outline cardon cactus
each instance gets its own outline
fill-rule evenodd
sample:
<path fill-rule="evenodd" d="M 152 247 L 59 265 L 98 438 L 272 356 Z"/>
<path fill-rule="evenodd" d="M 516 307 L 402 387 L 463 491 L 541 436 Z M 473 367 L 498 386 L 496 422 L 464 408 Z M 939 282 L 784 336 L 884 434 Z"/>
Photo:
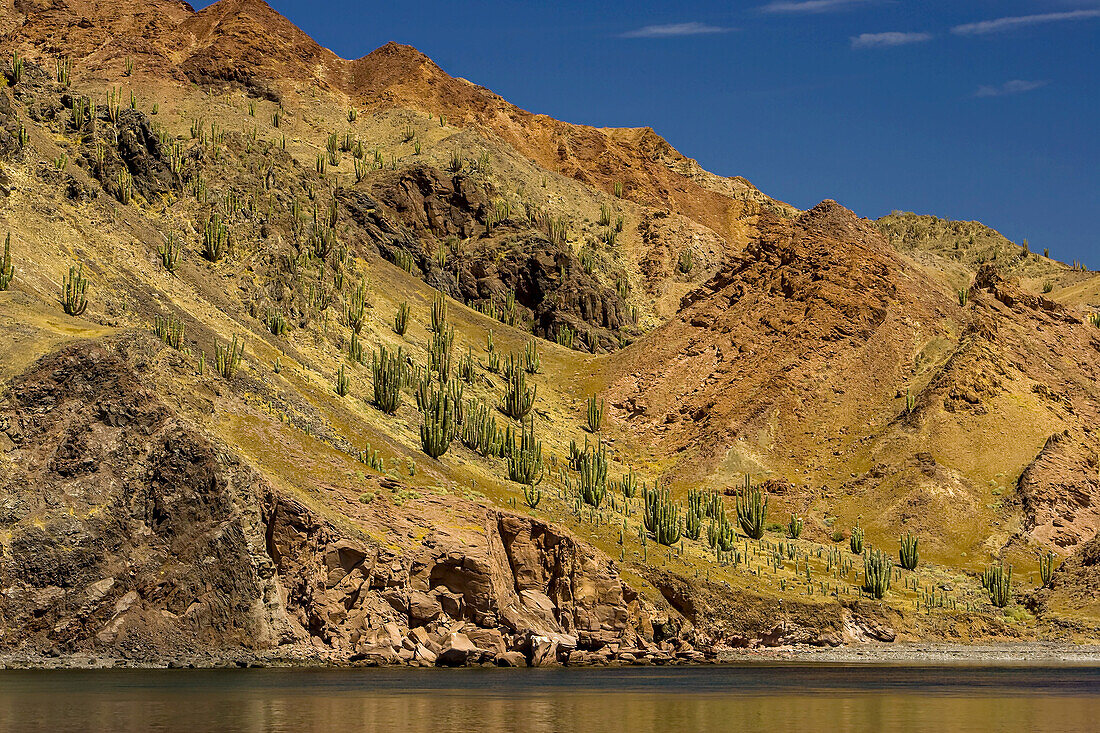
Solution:
<path fill-rule="evenodd" d="M 729 520 L 724 511 L 722 511 L 715 517 L 713 517 L 707 531 L 707 539 L 710 547 L 722 552 L 728 552 L 733 549 L 736 538 L 736 533 L 732 524 Z"/>
<path fill-rule="evenodd" d="M 901 567 L 908 570 L 914 570 L 917 566 L 919 561 L 918 538 L 911 533 L 907 533 L 900 538 L 900 543 L 899 558 Z"/>
<path fill-rule="evenodd" d="M 991 565 L 982 573 L 982 584 L 988 592 L 992 604 L 999 609 L 1008 605 L 1012 598 L 1011 585 L 1012 569 L 1010 565 L 1006 570 L 1002 562 L 995 565 Z"/>
<path fill-rule="evenodd" d="M 513 362 L 501 408 L 503 413 L 517 420 L 522 420 L 530 412 L 533 407 L 537 391 L 537 385 L 533 385 L 529 390 L 526 383 L 526 373 L 523 369 L 517 368 Z"/>
<path fill-rule="evenodd" d="M 1056 556 L 1054 552 L 1050 551 L 1040 556 L 1040 574 L 1043 587 L 1049 586 L 1052 579 L 1055 566 L 1055 562 Z"/>
<path fill-rule="evenodd" d="M 374 385 L 374 402 L 385 414 L 393 414 L 399 407 L 401 400 L 401 389 L 406 377 L 403 351 L 399 348 L 396 353 L 389 351 L 383 346 L 373 354 L 372 369 Z"/>
<path fill-rule="evenodd" d="M 891 580 L 893 567 L 892 562 L 887 554 L 880 550 L 871 550 L 864 554 L 864 577 L 863 590 L 877 599 L 881 599 L 889 589 Z"/>
<path fill-rule="evenodd" d="M 682 533 L 679 506 L 672 500 L 668 489 L 659 489 L 655 487 L 645 491 L 645 507 L 644 522 L 645 528 L 654 538 L 661 545 L 671 546 L 680 540 Z"/>
<path fill-rule="evenodd" d="M 431 457 L 437 459 L 447 452 L 455 435 L 454 404 L 449 394 L 443 388 L 432 390 L 426 405 L 422 410 L 422 421 L 420 429 L 421 444 L 425 453 Z"/>
<path fill-rule="evenodd" d="M 787 527 L 787 534 L 790 539 L 797 539 L 800 537 L 804 523 L 802 518 L 794 514 L 791 514 Z"/>
<path fill-rule="evenodd" d="M 535 439 L 533 420 L 528 420 L 521 425 L 519 445 L 516 444 L 514 434 L 510 436 L 508 452 L 508 468 L 510 480 L 530 486 L 538 485 L 542 480 L 543 476 L 542 442 Z"/>
<path fill-rule="evenodd" d="M 684 535 L 689 539 L 698 540 L 702 533 L 702 516 L 689 508 L 685 514 L 684 529 Z"/>
<path fill-rule="evenodd" d="M 765 492 L 758 488 L 752 487 L 751 477 L 746 473 L 744 488 L 737 500 L 736 505 L 739 524 L 746 535 L 757 540 L 763 537 L 766 525 L 768 498 Z"/>
<path fill-rule="evenodd" d="M 864 531 L 861 526 L 857 523 L 855 527 L 851 530 L 850 539 L 850 549 L 853 554 L 861 554 L 863 551 L 864 535 Z"/>
<path fill-rule="evenodd" d="M 584 502 L 598 509 L 607 494 L 607 466 L 606 447 L 601 442 L 596 448 L 587 448 L 580 456 L 578 464 L 580 496 Z"/>

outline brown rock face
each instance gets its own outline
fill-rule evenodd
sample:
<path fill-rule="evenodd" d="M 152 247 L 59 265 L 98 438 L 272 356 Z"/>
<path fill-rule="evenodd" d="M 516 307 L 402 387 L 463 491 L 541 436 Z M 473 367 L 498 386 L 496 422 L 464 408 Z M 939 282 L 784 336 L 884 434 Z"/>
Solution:
<path fill-rule="evenodd" d="M 889 385 L 916 340 L 911 323 L 936 319 L 947 304 L 929 280 L 910 280 L 896 254 L 869 223 L 829 200 L 793 221 L 763 220 L 761 237 L 719 269 L 709 281 L 683 298 L 678 316 L 647 338 L 644 347 L 630 348 L 616 364 L 612 404 L 636 431 L 675 450 L 694 445 L 709 458 L 711 451 L 723 451 L 740 436 L 762 428 L 772 413 L 789 416 L 790 424 L 774 426 L 773 441 L 802 442 L 793 436 L 807 429 L 806 415 L 837 415 L 831 430 L 863 429 L 865 416 L 853 421 L 850 413 L 893 398 Z M 846 395 L 846 408 L 836 408 L 835 392 L 819 388 L 831 384 Z"/>
<path fill-rule="evenodd" d="M 255 553 L 256 535 L 249 533 L 238 496 L 250 491 L 248 474 L 222 468 L 210 444 L 185 425 L 139 383 L 121 359 L 100 346 L 72 346 L 43 361 L 13 383 L 3 414 L 13 444 L 0 479 L 0 492 L 6 509 L 0 521 L 9 537 L 0 560 L 0 612 L 8 628 L 20 630 L 1 639 L 2 646 L 51 647 L 74 651 L 99 642 L 136 656 L 211 647 L 255 647 L 270 643 L 269 622 L 257 601 L 269 586 L 262 576 L 271 564 Z"/>
<path fill-rule="evenodd" d="M 18 633 L 0 637 L 0 648 L 86 650 L 95 645 L 136 658 L 231 650 L 255 653 L 284 646 L 328 658 L 454 664 L 489 662 L 510 651 L 531 655 L 531 637 L 552 637 L 563 658 L 578 645 L 634 636 L 644 625 L 646 612 L 607 558 L 541 522 L 473 505 L 463 509 L 482 519 L 482 532 L 434 531 L 421 543 L 394 550 L 337 529 L 299 501 L 280 494 L 181 420 L 137 379 L 124 351 L 141 347 L 129 341 L 113 350 L 88 344 L 75 344 L 43 360 L 14 382 L 0 415 L 5 451 L 0 475 L 1 527 L 7 537 L 0 560 L 0 617 Z"/>
<path fill-rule="evenodd" d="M 1026 518 L 1025 531 L 1044 545 L 1053 545 L 1068 553 L 1084 542 L 1093 538 L 1100 526 L 1100 478 L 1097 453 L 1092 447 L 1066 433 L 1052 436 L 1032 463 L 1022 473 L 1017 484 Z"/>

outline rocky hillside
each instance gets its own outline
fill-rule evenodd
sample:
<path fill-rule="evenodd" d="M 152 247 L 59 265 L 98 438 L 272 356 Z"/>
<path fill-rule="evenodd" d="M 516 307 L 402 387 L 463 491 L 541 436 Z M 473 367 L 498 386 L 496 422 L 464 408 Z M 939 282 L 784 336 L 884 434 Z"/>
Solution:
<path fill-rule="evenodd" d="M 1096 638 L 1095 537 L 1100 521 L 1097 445 L 1100 277 L 1017 246 L 978 224 L 898 214 L 871 223 L 830 200 L 802 213 L 738 179 L 712 176 L 649 129 L 592 129 L 529 113 L 442 69 L 414 49 L 390 43 L 357 60 L 340 59 L 259 0 L 223 0 L 197 13 L 183 2 L 18 1 L 0 10 L 7 62 L 0 97 L 0 232 L 11 232 L 0 272 L 0 657 L 32 662 L 44 655 L 141 661 L 279 660 L 440 665 L 707 661 L 729 646 L 855 643 L 870 639 Z M 1012 567 L 1011 583 L 990 580 Z"/>

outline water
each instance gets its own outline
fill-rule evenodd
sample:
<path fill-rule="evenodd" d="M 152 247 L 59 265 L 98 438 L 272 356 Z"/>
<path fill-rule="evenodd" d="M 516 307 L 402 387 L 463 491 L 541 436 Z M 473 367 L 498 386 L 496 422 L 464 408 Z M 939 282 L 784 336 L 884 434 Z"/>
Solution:
<path fill-rule="evenodd" d="M 723 667 L 542 670 L 125 670 L 0 672 L 0 732 L 70 731 L 220 731 L 317 733 L 335 731 L 424 731 L 638 733 L 710 731 L 829 732 L 845 731 L 940 732 L 961 731 L 1100 731 L 1100 667 L 847 665 L 750 664 Z"/>

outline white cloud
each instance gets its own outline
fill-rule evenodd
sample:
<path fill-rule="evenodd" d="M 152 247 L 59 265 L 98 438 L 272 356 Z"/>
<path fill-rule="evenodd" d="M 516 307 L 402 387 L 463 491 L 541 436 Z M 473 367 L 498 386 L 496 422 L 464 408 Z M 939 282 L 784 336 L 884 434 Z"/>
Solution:
<path fill-rule="evenodd" d="M 1085 9 L 1072 11 L 1000 18 L 991 20 L 959 25 L 952 28 L 951 33 L 958 35 L 982 35 L 996 33 L 1034 25 L 1054 22 L 1077 21 L 1095 18 L 1100 18 L 1100 9 Z"/>
<path fill-rule="evenodd" d="M 1046 86 L 1049 82 L 1045 81 L 1012 80 L 1000 85 L 992 86 L 982 86 L 976 91 L 974 96 L 979 97 L 996 97 L 1022 93 L 1030 91 Z"/>
<path fill-rule="evenodd" d="M 927 42 L 933 38 L 932 34 L 924 32 L 882 32 L 880 33 L 866 33 L 851 37 L 852 48 L 883 48 Z"/>
<path fill-rule="evenodd" d="M 686 22 L 682 23 L 659 25 L 650 25 L 623 33 L 619 37 L 626 38 L 662 38 L 723 33 L 735 30 L 731 28 L 710 25 L 699 22 Z"/>
<path fill-rule="evenodd" d="M 856 5 L 872 2 L 874 0 L 777 0 L 760 7 L 759 11 L 767 13 L 822 13 L 843 10 Z"/>

